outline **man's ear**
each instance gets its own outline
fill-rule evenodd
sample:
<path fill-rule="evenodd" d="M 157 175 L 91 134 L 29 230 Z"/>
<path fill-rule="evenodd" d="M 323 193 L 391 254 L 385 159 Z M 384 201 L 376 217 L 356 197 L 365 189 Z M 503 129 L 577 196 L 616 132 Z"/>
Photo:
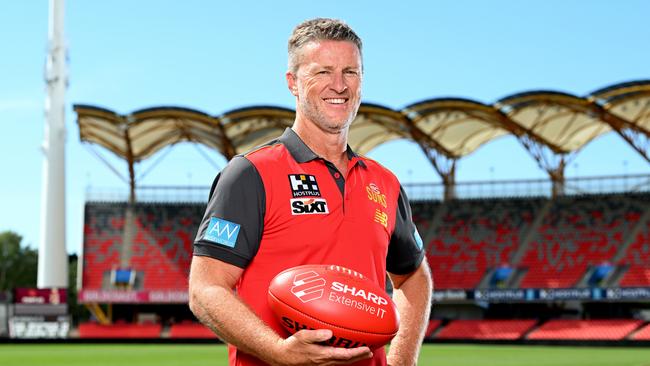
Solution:
<path fill-rule="evenodd" d="M 288 89 L 289 89 L 292 95 L 297 96 L 298 96 L 297 81 L 296 75 L 291 72 L 292 71 L 287 71 L 285 75 L 286 77 Z"/>

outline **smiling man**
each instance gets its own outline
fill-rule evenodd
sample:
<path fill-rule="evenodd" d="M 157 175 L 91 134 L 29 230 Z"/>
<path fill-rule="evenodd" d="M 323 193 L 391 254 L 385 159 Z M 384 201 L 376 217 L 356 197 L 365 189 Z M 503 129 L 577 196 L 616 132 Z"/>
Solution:
<path fill-rule="evenodd" d="M 286 75 L 289 88 L 297 100 L 296 117 L 293 129 L 303 141 L 308 146 L 318 155 L 333 163 L 340 172 L 346 172 L 349 158 L 346 152 L 348 129 L 355 117 L 360 104 L 361 93 L 362 67 L 360 46 L 353 42 L 336 40 L 323 40 L 316 42 L 310 42 L 299 48 L 298 41 L 290 42 L 290 58 L 295 61 L 290 62 L 290 70 Z"/>
<path fill-rule="evenodd" d="M 195 315 L 229 345 L 230 365 L 412 365 L 416 363 L 429 314 L 432 283 L 419 235 L 412 221 L 408 201 L 396 177 L 378 163 L 354 153 L 347 144 L 349 127 L 356 116 L 360 103 L 363 71 L 361 39 L 342 21 L 318 18 L 297 25 L 289 41 L 289 69 L 286 74 L 288 88 L 296 99 L 296 121 L 280 137 L 246 154 L 235 157 L 217 177 L 213 184 L 207 209 L 196 237 L 190 276 L 190 306 Z M 323 345 L 332 335 L 331 331 L 304 329 L 288 337 L 266 303 L 268 285 L 274 276 L 285 269 L 304 264 L 337 264 L 362 273 L 383 288 L 387 272 L 394 288 L 393 296 L 401 316 L 399 332 L 392 341 L 388 357 L 382 348 L 371 351 L 368 347 L 336 348 Z"/>

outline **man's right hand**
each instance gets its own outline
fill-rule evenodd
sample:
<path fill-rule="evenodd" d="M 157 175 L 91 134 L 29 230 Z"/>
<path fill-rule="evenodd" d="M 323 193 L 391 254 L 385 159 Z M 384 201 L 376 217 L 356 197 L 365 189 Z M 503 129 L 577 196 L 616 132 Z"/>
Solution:
<path fill-rule="evenodd" d="M 299 366 L 306 365 L 337 365 L 348 364 L 370 358 L 374 355 L 367 346 L 348 349 L 321 345 L 332 337 L 332 331 L 324 329 L 316 330 L 305 330 L 297 331 L 294 335 L 280 341 L 276 359 L 271 363 L 278 366 L 283 365 Z"/>

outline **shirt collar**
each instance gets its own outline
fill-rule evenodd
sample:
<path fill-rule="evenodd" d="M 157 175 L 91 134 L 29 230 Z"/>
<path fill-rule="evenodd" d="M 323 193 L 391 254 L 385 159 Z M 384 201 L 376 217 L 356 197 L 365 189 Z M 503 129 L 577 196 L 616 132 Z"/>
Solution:
<path fill-rule="evenodd" d="M 305 163 L 317 159 L 322 159 L 317 154 L 313 152 L 291 128 L 286 128 L 279 141 L 284 144 L 296 162 L 301 163 Z M 349 160 L 353 163 L 358 162 L 360 166 L 366 167 L 365 163 L 361 159 L 361 157 L 354 152 L 348 144 L 346 150 Z"/>

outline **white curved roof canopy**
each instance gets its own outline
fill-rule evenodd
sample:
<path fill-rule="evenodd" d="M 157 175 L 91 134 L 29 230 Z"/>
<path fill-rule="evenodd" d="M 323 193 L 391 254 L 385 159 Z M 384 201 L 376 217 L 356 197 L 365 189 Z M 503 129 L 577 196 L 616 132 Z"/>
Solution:
<path fill-rule="evenodd" d="M 546 146 L 556 154 L 564 154 L 577 151 L 594 139 L 620 126 L 633 127 L 637 132 L 646 133 L 650 130 L 650 81 L 643 80 L 619 84 L 598 90 L 583 98 L 569 94 L 549 91 L 532 91 L 504 97 L 491 106 L 475 101 L 456 98 L 436 98 L 413 104 L 399 111 L 375 104 L 362 103 L 357 116 L 350 129 L 349 145 L 358 152 L 364 154 L 383 143 L 397 139 L 409 139 L 434 148 L 449 159 L 458 159 L 475 151 L 478 147 L 503 135 L 526 136 Z M 255 106 L 229 111 L 217 117 L 196 110 L 174 107 L 161 107 L 145 109 L 122 115 L 103 108 L 86 105 L 75 105 L 81 140 L 103 146 L 128 161 L 137 162 L 147 158 L 163 147 L 183 141 L 190 141 L 203 144 L 219 152 L 229 159 L 280 135 L 285 128 L 291 126 L 295 117 L 294 110 L 279 107 Z"/>

